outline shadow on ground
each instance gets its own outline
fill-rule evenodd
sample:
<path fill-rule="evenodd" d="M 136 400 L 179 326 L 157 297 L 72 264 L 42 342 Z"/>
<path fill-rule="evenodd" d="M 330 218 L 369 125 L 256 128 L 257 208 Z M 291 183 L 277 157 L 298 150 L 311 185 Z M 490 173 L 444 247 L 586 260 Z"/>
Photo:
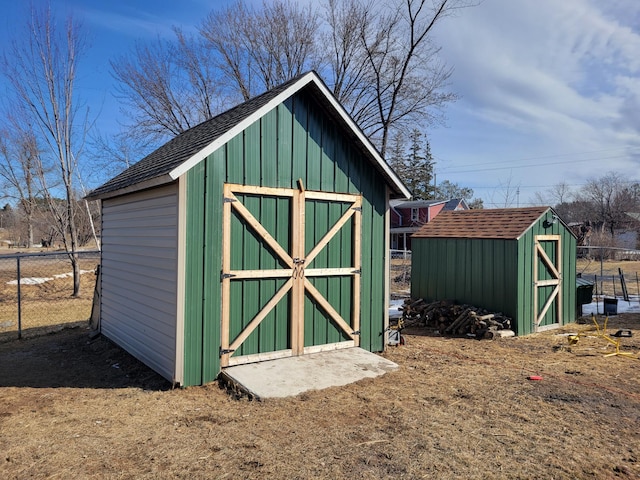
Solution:
<path fill-rule="evenodd" d="M 102 336 L 93 339 L 89 339 L 89 331 L 86 327 L 74 326 L 75 327 L 38 337 L 0 343 L 0 387 L 17 387 L 50 388 L 64 387 L 73 388 L 124 388 L 131 387 L 149 390 L 165 390 L 171 388 L 171 384 L 120 348 Z"/>

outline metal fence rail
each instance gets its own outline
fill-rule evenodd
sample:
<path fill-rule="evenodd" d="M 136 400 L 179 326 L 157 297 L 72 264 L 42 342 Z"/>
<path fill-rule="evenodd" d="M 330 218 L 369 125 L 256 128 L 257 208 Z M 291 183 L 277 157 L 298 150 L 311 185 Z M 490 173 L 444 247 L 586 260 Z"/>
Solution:
<path fill-rule="evenodd" d="M 65 252 L 48 252 L 5 255 L 0 256 L 0 340 L 18 338 L 44 333 L 57 329 L 60 325 L 89 320 L 95 283 L 95 270 L 100 261 L 100 251 L 79 251 L 78 255 L 81 273 L 80 296 L 73 297 L 73 279 L 71 261 Z"/>

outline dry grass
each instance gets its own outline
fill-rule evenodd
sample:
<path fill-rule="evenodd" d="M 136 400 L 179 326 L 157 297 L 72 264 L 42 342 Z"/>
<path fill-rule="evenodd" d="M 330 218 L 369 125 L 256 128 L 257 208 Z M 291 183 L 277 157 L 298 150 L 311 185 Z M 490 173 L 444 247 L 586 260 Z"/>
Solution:
<path fill-rule="evenodd" d="M 400 365 L 397 371 L 348 386 L 306 393 L 293 398 L 261 402 L 233 399 L 216 384 L 172 391 L 166 382 L 103 337 L 90 342 L 85 328 L 79 327 L 25 340 L 0 343 L 0 478 L 158 478 L 421 479 L 631 479 L 640 478 L 640 314 L 626 314 L 610 319 L 609 332 L 629 327 L 635 336 L 622 339 L 623 351 L 634 353 L 634 358 L 602 356 L 613 348 L 602 339 L 594 337 L 589 325 L 570 324 L 559 331 L 494 341 L 482 341 L 432 336 L 426 329 L 409 332 L 407 346 L 389 349 L 384 355 Z M 47 302 L 47 312 L 35 334 L 60 328 L 53 306 Z M 584 332 L 576 345 L 570 346 L 564 333 Z M 624 273 L 638 271 L 623 262 Z M 527 380 L 533 374 L 542 376 L 542 381 Z M 92 286 L 82 289 L 89 296 Z"/>
<path fill-rule="evenodd" d="M 72 298 L 73 282 L 71 277 L 55 278 L 56 275 L 70 273 L 71 269 L 67 258 L 35 257 L 21 260 L 21 278 L 53 278 L 45 283 L 31 285 L 23 284 L 19 287 L 22 300 L 21 312 L 23 336 L 28 337 L 42 334 L 65 325 L 88 320 L 91 312 L 92 301 L 96 276 L 91 273 L 96 267 L 97 259 L 80 259 L 80 270 L 88 272 L 81 275 L 80 297 Z M 4 259 L 0 257 L 0 341 L 17 338 L 18 322 L 17 285 L 9 283 L 16 280 L 15 259 Z"/>
<path fill-rule="evenodd" d="M 233 399 L 215 384 L 172 391 L 165 382 L 102 337 L 89 343 L 85 330 L 79 328 L 25 341 L 0 344 L 0 452 L 0 478 L 163 478 L 420 479 L 579 479 L 640 478 L 640 364 L 637 359 L 602 356 L 604 341 L 586 336 L 570 348 L 565 336 L 547 333 L 495 341 L 484 341 L 430 336 L 428 331 L 417 330 L 408 336 L 407 346 L 389 349 L 385 356 L 399 364 L 399 369 L 382 377 L 286 399 L 262 402 Z M 612 317 L 610 329 L 633 328 L 634 337 L 623 339 L 625 351 L 640 354 L 640 315 Z M 583 330 L 589 326 L 571 325 L 564 330 Z M 542 381 L 527 380 L 532 373 L 543 377 Z"/>
<path fill-rule="evenodd" d="M 640 261 L 613 261 L 607 260 L 601 263 L 599 260 L 578 259 L 576 269 L 577 272 L 590 277 L 596 275 L 598 279 L 597 286 L 597 293 L 610 296 L 622 297 L 622 286 L 619 277 L 619 268 L 623 272 L 625 279 L 628 292 L 631 295 L 640 296 Z"/>

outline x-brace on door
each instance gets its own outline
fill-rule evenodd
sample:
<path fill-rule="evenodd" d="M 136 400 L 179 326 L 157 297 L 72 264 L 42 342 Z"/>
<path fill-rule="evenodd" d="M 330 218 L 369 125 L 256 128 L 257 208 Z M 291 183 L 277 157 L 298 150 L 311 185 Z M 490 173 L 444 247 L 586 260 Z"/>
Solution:
<path fill-rule="evenodd" d="M 319 345 L 305 345 L 305 316 L 315 308 L 346 341 L 335 342 L 332 347 L 359 346 L 361 252 L 361 218 L 362 200 L 360 195 L 278 188 L 224 184 L 222 270 L 221 274 L 222 302 L 221 344 L 220 353 L 222 367 L 236 364 L 301 354 L 318 349 Z M 341 292 L 344 297 L 350 297 L 347 309 L 343 302 L 328 297 L 317 285 L 324 285 L 338 277 L 350 279 L 347 292 Z M 317 260 L 338 237 L 347 242 L 348 255 L 342 255 L 332 264 L 318 264 Z M 319 221 L 321 211 L 334 212 Z"/>
<path fill-rule="evenodd" d="M 537 235 L 534 239 L 534 313 L 535 331 L 540 331 L 557 326 L 562 323 L 562 276 L 561 237 L 557 235 Z"/>

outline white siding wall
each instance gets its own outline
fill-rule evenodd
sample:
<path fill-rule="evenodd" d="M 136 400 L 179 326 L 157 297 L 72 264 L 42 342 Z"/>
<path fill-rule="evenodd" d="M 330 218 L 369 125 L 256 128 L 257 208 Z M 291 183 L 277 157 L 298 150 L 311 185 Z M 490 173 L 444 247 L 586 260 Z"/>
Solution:
<path fill-rule="evenodd" d="M 102 286 L 101 331 L 106 336 L 169 380 L 173 380 L 175 369 L 176 339 L 178 226 L 178 189 L 176 184 L 103 201 L 102 224 Z"/>

